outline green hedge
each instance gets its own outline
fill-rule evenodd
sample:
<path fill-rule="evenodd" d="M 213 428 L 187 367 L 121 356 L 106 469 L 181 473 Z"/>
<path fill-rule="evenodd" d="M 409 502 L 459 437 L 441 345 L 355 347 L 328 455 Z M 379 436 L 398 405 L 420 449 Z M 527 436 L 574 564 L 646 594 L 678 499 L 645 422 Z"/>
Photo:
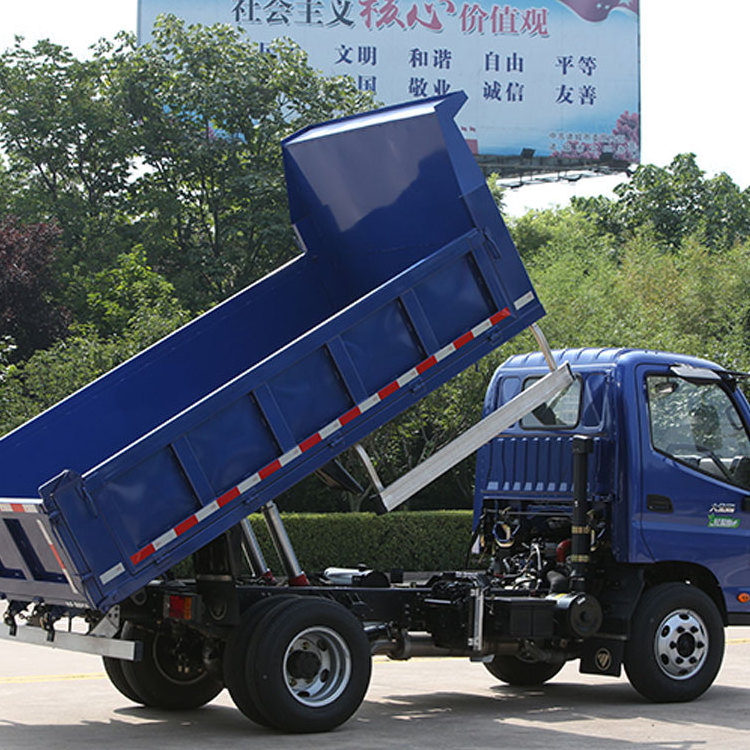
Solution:
<path fill-rule="evenodd" d="M 472 515 L 470 511 L 409 511 L 378 516 L 372 513 L 282 514 L 284 523 L 303 570 L 310 573 L 320 572 L 328 566 L 356 567 L 360 562 L 370 568 L 388 571 L 393 568 L 417 571 L 451 570 L 463 567 L 470 542 Z M 250 518 L 268 563 L 276 573 L 280 573 L 278 559 L 271 544 L 265 524 L 258 513 Z"/>

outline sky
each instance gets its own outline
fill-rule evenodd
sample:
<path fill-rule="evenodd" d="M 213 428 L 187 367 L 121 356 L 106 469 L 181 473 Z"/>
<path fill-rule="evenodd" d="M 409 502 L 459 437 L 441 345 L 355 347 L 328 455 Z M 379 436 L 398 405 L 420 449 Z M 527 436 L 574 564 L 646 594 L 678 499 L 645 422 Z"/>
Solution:
<path fill-rule="evenodd" d="M 748 29 L 750 25 L 750 3 L 740 0 L 641 0 L 641 162 L 667 166 L 677 153 L 695 152 L 700 167 L 710 176 L 725 171 L 743 189 L 750 185 L 750 155 L 742 145 L 747 137 L 750 104 L 744 92 L 748 67 Z M 31 2 L 0 0 L 0 48 L 11 46 L 16 33 L 32 42 L 43 37 L 69 47 L 76 55 L 85 56 L 90 45 L 123 29 L 136 32 L 137 0 L 35 0 Z M 572 195 L 605 195 L 625 177 L 584 178 L 573 184 L 524 185 L 507 193 L 506 208 L 513 215 L 529 209 L 566 204 Z"/>

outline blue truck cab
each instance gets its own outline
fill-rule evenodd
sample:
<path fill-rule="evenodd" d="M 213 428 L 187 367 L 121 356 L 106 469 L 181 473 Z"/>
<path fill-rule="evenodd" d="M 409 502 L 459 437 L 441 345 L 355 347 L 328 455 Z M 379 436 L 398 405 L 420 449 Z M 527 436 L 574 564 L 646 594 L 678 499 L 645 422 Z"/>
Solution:
<path fill-rule="evenodd" d="M 711 649 L 721 651 L 723 640 L 717 624 L 750 624 L 750 431 L 750 406 L 738 385 L 741 375 L 699 358 L 639 349 L 587 348 L 554 352 L 555 362 L 570 364 L 575 381 L 556 398 L 522 418 L 477 453 L 474 522 L 483 552 L 491 559 L 494 573 L 519 589 L 568 591 L 576 564 L 582 565 L 588 588 L 602 606 L 604 623 L 582 653 L 582 670 L 616 675 L 623 660 L 636 689 L 660 701 L 687 691 L 711 662 Z M 497 369 L 486 392 L 485 414 L 495 410 L 549 371 L 541 353 L 513 356 Z M 576 525 L 572 450 L 577 440 L 587 453 L 585 509 Z M 584 553 L 573 554 L 576 534 L 583 539 Z M 670 632 L 662 636 L 654 622 Z M 644 670 L 643 663 L 651 661 L 653 670 Z M 680 641 L 683 623 L 688 634 Z"/>

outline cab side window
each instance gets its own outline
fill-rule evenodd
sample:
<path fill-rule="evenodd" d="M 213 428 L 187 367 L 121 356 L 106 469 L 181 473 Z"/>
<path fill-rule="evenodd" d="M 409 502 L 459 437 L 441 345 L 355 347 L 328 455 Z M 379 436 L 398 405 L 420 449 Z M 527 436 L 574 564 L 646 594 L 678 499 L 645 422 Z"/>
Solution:
<path fill-rule="evenodd" d="M 655 375 L 646 377 L 651 439 L 654 449 L 702 472 L 746 489 L 750 489 L 750 438 L 733 402 L 719 383 L 696 383 L 675 376 Z"/>

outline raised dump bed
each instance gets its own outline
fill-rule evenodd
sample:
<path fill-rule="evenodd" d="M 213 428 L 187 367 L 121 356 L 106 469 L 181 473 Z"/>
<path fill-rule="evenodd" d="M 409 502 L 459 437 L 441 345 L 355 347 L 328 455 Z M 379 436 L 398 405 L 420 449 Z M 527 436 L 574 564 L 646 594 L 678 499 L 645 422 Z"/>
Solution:
<path fill-rule="evenodd" d="M 200 548 L 543 315 L 543 311 L 482 176 L 453 119 L 466 97 L 459 93 L 309 127 L 283 143 L 291 216 L 303 252 L 297 259 L 236 295 L 0 440 L 0 592 L 12 600 L 82 603 L 104 610 L 143 587 L 148 581 Z"/>

